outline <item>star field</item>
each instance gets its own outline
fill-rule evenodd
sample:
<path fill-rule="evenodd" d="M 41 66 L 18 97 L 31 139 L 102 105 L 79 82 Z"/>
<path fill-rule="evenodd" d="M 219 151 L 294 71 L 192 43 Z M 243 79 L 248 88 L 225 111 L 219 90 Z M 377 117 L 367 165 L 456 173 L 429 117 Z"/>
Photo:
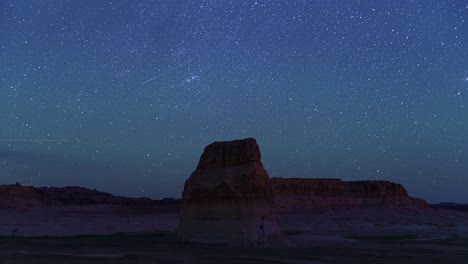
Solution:
<path fill-rule="evenodd" d="M 121 195 L 159 197 L 179 197 L 185 181 L 193 170 L 204 147 L 212 141 L 256 137 L 260 145 L 264 165 L 271 177 L 331 177 L 352 180 L 374 179 L 395 181 L 403 184 L 410 194 L 433 202 L 446 201 L 468 202 L 466 187 L 468 183 L 468 4 L 462 0 L 333 1 L 267 0 L 247 1 L 145 1 L 77 1 L 57 0 L 45 1 L 3 0 L 0 4 L 0 183 L 48 186 L 79 185 Z"/>

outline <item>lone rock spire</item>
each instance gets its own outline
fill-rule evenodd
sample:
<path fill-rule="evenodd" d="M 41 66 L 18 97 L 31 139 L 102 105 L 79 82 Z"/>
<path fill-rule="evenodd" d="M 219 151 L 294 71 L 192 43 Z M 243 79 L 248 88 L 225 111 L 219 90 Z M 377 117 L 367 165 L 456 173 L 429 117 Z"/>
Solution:
<path fill-rule="evenodd" d="M 255 139 L 248 138 L 241 140 L 214 142 L 206 147 L 201 157 L 197 168 L 185 183 L 182 199 L 183 203 L 178 231 L 178 239 L 185 243 L 194 243 L 217 244 L 239 246 L 259 245 L 268 242 L 270 238 L 278 237 L 279 231 L 274 215 L 274 199 L 270 179 L 261 162 L 260 151 Z"/>

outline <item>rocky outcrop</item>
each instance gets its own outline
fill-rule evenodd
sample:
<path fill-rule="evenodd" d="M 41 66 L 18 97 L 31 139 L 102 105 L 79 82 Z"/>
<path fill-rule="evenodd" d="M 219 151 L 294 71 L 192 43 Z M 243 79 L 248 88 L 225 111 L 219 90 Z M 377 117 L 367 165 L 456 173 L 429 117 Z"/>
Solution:
<path fill-rule="evenodd" d="M 149 198 L 134 198 L 115 196 L 108 193 L 76 186 L 58 187 L 41 187 L 23 186 L 18 184 L 14 185 L 0 185 L 0 208 L 8 208 L 12 209 L 33 207 L 48 206 L 88 205 L 100 205 L 98 204 L 115 205 L 170 205 L 179 206 L 179 202 L 174 199 L 153 200 Z"/>
<path fill-rule="evenodd" d="M 274 193 L 276 209 L 280 211 L 302 210 L 323 207 L 329 207 L 350 206 L 354 207 L 363 206 L 377 206 L 407 208 L 428 208 L 428 204 L 424 200 L 416 198 L 410 197 L 404 187 L 400 184 L 387 181 L 343 181 L 339 179 L 314 179 L 292 178 L 273 178 L 271 181 Z"/>
<path fill-rule="evenodd" d="M 258 165 L 263 168 L 261 161 L 261 156 L 259 148 L 254 138 L 246 138 L 248 139 L 220 142 L 215 142 L 206 147 L 200 159 L 197 170 L 207 169 L 223 168 L 252 163 L 251 165 Z"/>
<path fill-rule="evenodd" d="M 246 139 L 222 142 L 214 142 L 206 147 L 196 169 L 185 183 L 182 199 L 182 207 L 177 235 L 180 241 L 186 243 L 199 243 L 244 246 L 264 244 L 278 238 L 279 231 L 274 215 L 273 194 L 269 177 L 262 164 L 260 151 L 255 139 L 250 138 Z"/>

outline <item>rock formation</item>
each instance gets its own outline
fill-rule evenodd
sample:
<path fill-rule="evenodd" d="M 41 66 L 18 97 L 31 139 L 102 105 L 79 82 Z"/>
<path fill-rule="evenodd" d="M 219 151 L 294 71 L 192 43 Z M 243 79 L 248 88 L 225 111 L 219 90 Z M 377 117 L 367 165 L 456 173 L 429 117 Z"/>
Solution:
<path fill-rule="evenodd" d="M 0 209 L 4 208 L 8 208 L 12 209 L 34 207 L 49 206 L 87 205 L 134 205 L 138 206 L 161 205 L 174 205 L 174 207 L 179 207 L 178 201 L 174 199 L 153 200 L 148 198 L 135 198 L 115 196 L 108 193 L 76 186 L 58 187 L 43 187 L 21 186 L 19 183 L 14 185 L 0 185 Z"/>
<path fill-rule="evenodd" d="M 428 204 L 424 200 L 416 198 L 409 197 L 407 192 L 403 186 L 399 184 L 387 181 L 343 181 L 339 179 L 314 179 L 292 178 L 273 178 L 271 181 L 274 193 L 276 209 L 280 211 L 302 210 L 320 207 L 345 206 L 378 206 L 404 208 L 428 208 Z"/>
<path fill-rule="evenodd" d="M 274 214 L 273 194 L 269 177 L 262 164 L 260 151 L 255 139 L 247 138 L 248 139 L 222 142 L 214 142 L 206 147 L 196 169 L 185 183 L 182 199 L 182 207 L 179 226 L 177 235 L 180 241 L 186 243 L 194 243 L 217 244 L 239 246 L 245 246 L 263 244 L 276 239 L 279 232 Z"/>

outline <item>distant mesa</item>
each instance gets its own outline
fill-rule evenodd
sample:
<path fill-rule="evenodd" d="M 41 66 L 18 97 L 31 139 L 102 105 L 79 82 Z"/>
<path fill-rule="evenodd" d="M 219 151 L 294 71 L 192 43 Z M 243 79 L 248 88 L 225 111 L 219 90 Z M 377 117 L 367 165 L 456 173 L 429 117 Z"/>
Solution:
<path fill-rule="evenodd" d="M 25 186 L 18 183 L 12 185 L 0 185 L 0 209 L 13 209 L 33 207 L 56 206 L 91 205 L 123 205 L 136 206 L 169 205 L 173 205 L 177 208 L 179 204 L 178 200 L 173 199 L 153 200 L 149 198 L 134 198 L 115 196 L 108 193 L 77 186 L 55 187 L 39 187 Z"/>
<path fill-rule="evenodd" d="M 355 207 L 378 206 L 392 208 L 411 208 L 416 209 L 429 208 L 427 202 L 421 199 L 410 197 L 402 185 L 387 181 L 343 181 L 339 179 L 301 178 L 272 178 L 270 181 L 274 199 L 275 211 L 302 211 L 322 207 Z M 104 204 L 111 205 L 133 205 L 137 206 L 156 205 L 171 205 L 177 210 L 180 206 L 180 199 L 167 198 L 160 200 L 154 200 L 147 198 L 134 198 L 114 196 L 108 193 L 77 186 L 55 187 L 39 187 L 25 186 L 18 183 L 12 185 L 0 185 L 0 208 L 20 208 L 40 206 L 94 205 Z M 443 203 L 429 206 L 432 208 L 437 208 L 466 211 L 466 205 Z M 215 167 L 220 165 L 212 160 L 203 160 L 202 168 L 210 163 Z"/>
<path fill-rule="evenodd" d="M 196 169 L 185 183 L 182 199 L 182 206 L 177 234 L 179 240 L 185 243 L 194 243 L 228 245 L 235 246 L 245 246 L 267 244 L 273 241 L 279 241 L 279 231 L 274 214 L 274 199 L 270 179 L 261 162 L 260 150 L 255 139 L 249 138 L 241 140 L 214 142 L 206 147 Z"/>
<path fill-rule="evenodd" d="M 274 193 L 276 209 L 280 211 L 287 211 L 302 210 L 320 207 L 352 207 L 375 206 L 399 208 L 429 208 L 427 202 L 421 199 L 408 196 L 406 189 L 400 184 L 387 181 L 369 180 L 371 181 L 343 181 L 339 179 L 314 179 L 292 178 L 274 178 L 271 180 Z"/>

